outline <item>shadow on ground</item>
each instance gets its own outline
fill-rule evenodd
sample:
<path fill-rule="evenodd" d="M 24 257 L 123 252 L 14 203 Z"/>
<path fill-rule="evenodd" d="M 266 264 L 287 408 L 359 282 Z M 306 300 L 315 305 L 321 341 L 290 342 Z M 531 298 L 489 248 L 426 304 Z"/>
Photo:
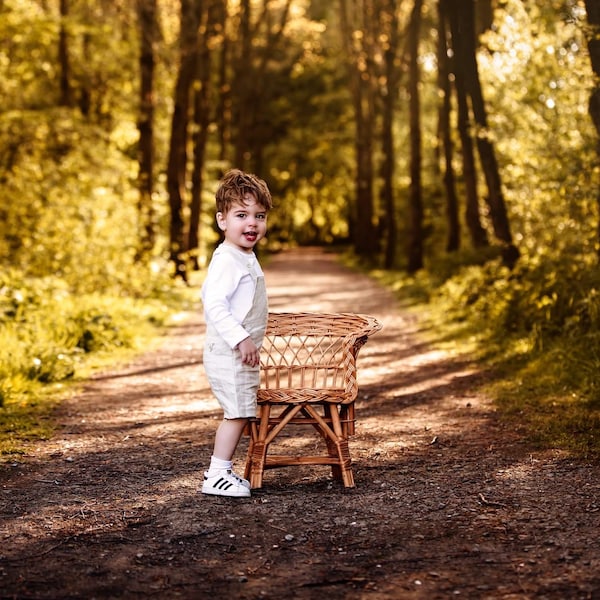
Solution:
<path fill-rule="evenodd" d="M 0 552 L 0 597 L 17 599 L 108 598 L 322 598 L 510 598 L 579 599 L 600 598 L 600 511 L 598 465 L 581 463 L 551 451 L 537 452 L 526 446 L 515 431 L 499 422 L 480 385 L 492 377 L 464 358 L 435 350 L 419 339 L 418 323 L 403 312 L 388 292 L 365 277 L 342 268 L 331 254 L 305 250 L 275 256 L 266 270 L 272 310 L 363 312 L 378 317 L 385 326 L 361 351 L 357 433 L 351 443 L 357 488 L 345 489 L 331 479 L 328 467 L 297 467 L 266 472 L 264 487 L 247 499 L 205 497 L 197 493 L 220 412 L 208 389 L 201 365 L 203 325 L 199 312 L 171 331 L 161 348 L 119 369 L 96 376 L 76 397 L 65 400 L 58 415 L 63 426 L 53 440 L 34 446 L 23 458 L 2 464 L 0 506 L 2 545 Z M 314 438 L 286 438 L 281 442 L 300 451 L 316 443 Z M 245 439 L 238 455 L 238 470 L 243 469 Z"/>

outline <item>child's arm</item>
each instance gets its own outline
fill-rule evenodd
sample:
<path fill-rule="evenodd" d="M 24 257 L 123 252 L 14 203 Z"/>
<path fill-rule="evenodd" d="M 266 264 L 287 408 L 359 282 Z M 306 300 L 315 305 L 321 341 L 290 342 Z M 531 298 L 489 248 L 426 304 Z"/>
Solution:
<path fill-rule="evenodd" d="M 222 253 L 213 257 L 202 290 L 202 298 L 206 320 L 210 322 L 233 350 L 241 341 L 248 337 L 248 333 L 241 324 L 241 315 L 235 316 L 232 304 L 232 298 L 236 292 L 239 292 L 242 286 L 248 286 L 248 294 L 253 286 L 251 279 L 247 276 L 247 272 L 239 268 L 238 263 L 226 254 Z"/>

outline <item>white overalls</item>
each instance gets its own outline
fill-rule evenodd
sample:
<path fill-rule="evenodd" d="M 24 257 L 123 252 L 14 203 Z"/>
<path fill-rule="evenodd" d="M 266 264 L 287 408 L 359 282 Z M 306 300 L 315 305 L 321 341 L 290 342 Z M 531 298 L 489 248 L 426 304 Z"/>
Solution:
<path fill-rule="evenodd" d="M 212 390 L 224 412 L 224 418 L 230 419 L 256 417 L 256 396 L 260 381 L 260 366 L 252 367 L 242 363 L 240 352 L 237 348 L 231 349 L 212 326 L 208 323 L 204 348 L 204 367 Z M 262 344 L 266 328 L 268 312 L 268 302 L 264 277 L 257 275 L 252 265 L 248 265 L 249 273 L 255 283 L 255 288 L 252 306 L 241 323 L 259 349 Z"/>

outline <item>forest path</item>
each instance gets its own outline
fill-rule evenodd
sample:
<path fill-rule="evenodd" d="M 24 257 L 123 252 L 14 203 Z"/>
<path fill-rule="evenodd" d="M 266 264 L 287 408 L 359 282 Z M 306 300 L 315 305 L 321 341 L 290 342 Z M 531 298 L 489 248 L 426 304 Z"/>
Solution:
<path fill-rule="evenodd" d="M 58 412 L 63 427 L 52 440 L 34 445 L 22 460 L 0 465 L 0 599 L 120 598 L 202 598 L 211 595 L 233 598 L 400 598 L 600 599 L 600 466 L 570 459 L 552 451 L 534 452 L 496 418 L 490 402 L 480 393 L 480 384 L 491 376 L 464 359 L 432 348 L 420 340 L 419 323 L 404 312 L 390 292 L 368 278 L 340 266 L 333 256 L 319 250 L 301 249 L 276 255 L 265 268 L 271 310 L 359 312 L 375 315 L 385 327 L 362 348 L 359 361 L 360 398 L 357 407 L 357 435 L 350 440 L 357 488 L 345 489 L 331 480 L 328 467 L 301 467 L 268 471 L 263 488 L 247 499 L 207 497 L 197 493 L 221 413 L 207 386 L 200 360 L 204 327 L 199 311 L 174 327 L 159 348 L 120 368 L 96 375 L 76 396 L 65 401 Z M 243 469 L 246 439 L 236 457 L 237 470 Z"/>

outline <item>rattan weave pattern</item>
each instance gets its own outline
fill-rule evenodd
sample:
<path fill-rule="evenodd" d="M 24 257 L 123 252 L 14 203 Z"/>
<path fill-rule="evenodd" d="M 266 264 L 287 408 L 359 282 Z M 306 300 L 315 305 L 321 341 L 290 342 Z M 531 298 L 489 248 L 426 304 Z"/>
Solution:
<path fill-rule="evenodd" d="M 264 470 L 269 468 L 305 465 L 330 465 L 334 478 L 342 482 L 345 487 L 354 487 L 354 482 L 348 438 L 354 434 L 354 405 L 358 392 L 356 357 L 369 336 L 381 329 L 382 325 L 372 316 L 350 313 L 270 313 L 261 355 L 261 385 L 258 391 L 258 417 L 249 421 L 247 430 L 250 437 L 244 477 L 249 478 L 252 488 L 262 488 Z M 273 454 L 269 450 L 280 434 L 291 425 L 308 425 L 314 428 L 324 443 L 326 453 L 310 455 Z"/>
<path fill-rule="evenodd" d="M 356 368 L 356 358 L 358 351 L 370 335 L 381 329 L 381 324 L 371 316 L 347 313 L 270 313 L 266 334 L 261 353 L 261 387 L 258 393 L 258 402 L 284 403 L 313 402 L 347 403 L 355 401 L 358 391 Z"/>

